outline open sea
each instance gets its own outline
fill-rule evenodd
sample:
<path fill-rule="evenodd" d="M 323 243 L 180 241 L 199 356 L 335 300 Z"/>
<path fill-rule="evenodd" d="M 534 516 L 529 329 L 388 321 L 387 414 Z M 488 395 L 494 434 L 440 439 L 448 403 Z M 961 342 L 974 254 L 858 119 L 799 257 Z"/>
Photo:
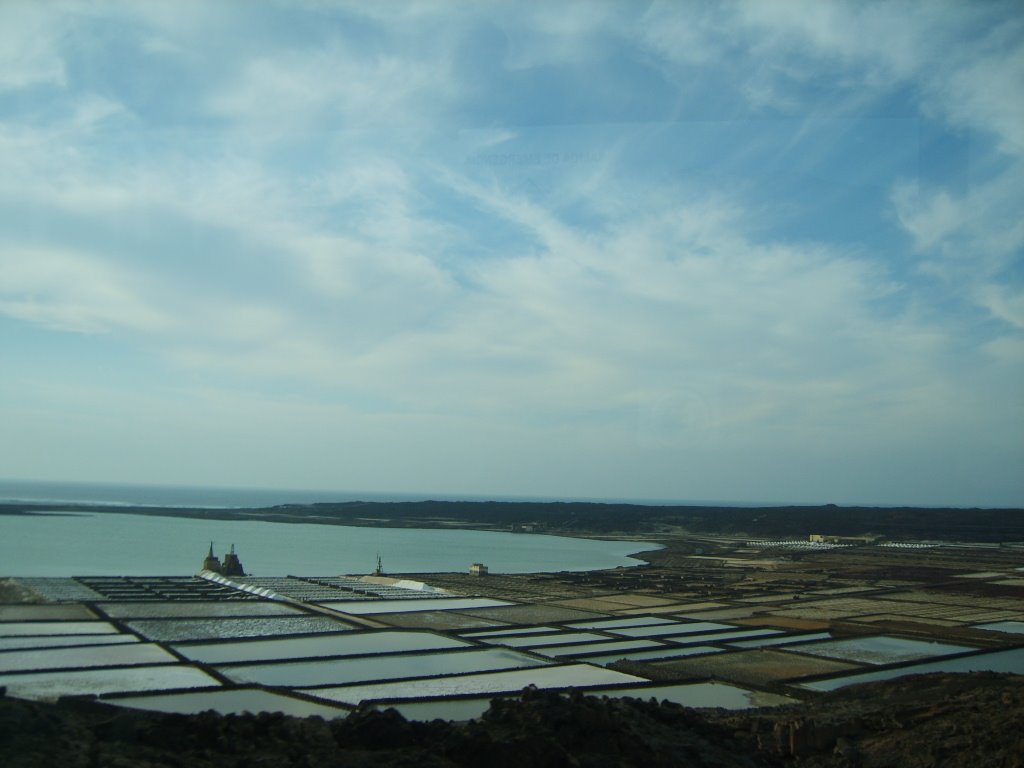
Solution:
<path fill-rule="evenodd" d="M 33 483 L 1 481 L 0 501 L 31 501 L 39 510 L 33 515 L 0 515 L 0 576 L 187 575 L 198 571 L 211 541 L 220 558 L 233 543 L 247 572 L 260 576 L 362 574 L 373 571 L 379 553 L 386 573 L 464 572 L 473 562 L 484 562 L 493 572 L 512 573 L 602 569 L 639 563 L 628 555 L 657 547 L 645 542 L 588 540 L 554 536 L 461 530 L 372 528 L 254 521 L 226 521 L 125 514 L 113 510 L 126 505 L 181 507 L 262 507 L 288 503 L 358 500 L 419 500 L 427 497 L 336 493 L 175 487 Z M 77 502 L 95 505 L 86 513 L 47 512 L 46 504 Z"/>

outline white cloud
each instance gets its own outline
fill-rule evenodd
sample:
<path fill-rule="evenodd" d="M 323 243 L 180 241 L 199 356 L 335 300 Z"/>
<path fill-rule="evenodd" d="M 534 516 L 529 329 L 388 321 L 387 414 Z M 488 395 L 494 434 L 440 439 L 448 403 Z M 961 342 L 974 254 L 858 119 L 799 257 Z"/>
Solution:
<path fill-rule="evenodd" d="M 10 0 L 0 5 L 0 92 L 47 85 L 61 87 L 66 84 L 67 76 L 65 65 L 60 52 L 60 35 L 69 9 L 63 4 L 49 3 L 36 3 L 29 0 Z"/>
<path fill-rule="evenodd" d="M 989 284 L 978 289 L 978 302 L 985 307 L 995 316 L 1010 324 L 1019 330 L 1024 330 L 1024 291 L 1016 290 L 1008 287 Z"/>
<path fill-rule="evenodd" d="M 197 2 L 178 20 L 171 5 L 114 7 L 138 34 L 142 52 L 113 61 L 188 75 L 185 91 L 166 94 L 180 111 L 165 124 L 131 93 L 70 87 L 42 108 L 0 122 L 0 208 L 16 226 L 0 255 L 0 313 L 50 329 L 119 335 L 161 366 L 151 401 L 133 401 L 134 413 L 168 413 L 180 441 L 217 443 L 192 466 L 193 475 L 232 447 L 208 425 L 236 431 L 260 468 L 274 465 L 260 435 L 317 445 L 300 463 L 318 466 L 305 482 L 321 485 L 341 456 L 358 456 L 358 468 L 380 488 L 390 481 L 379 465 L 403 465 L 405 488 L 450 486 L 467 473 L 509 490 L 537 478 L 538 492 L 615 492 L 620 473 L 635 473 L 629 488 L 682 488 L 675 474 L 712 475 L 727 489 L 734 461 L 765 480 L 810 451 L 821 461 L 955 433 L 970 422 L 992 426 L 1013 373 L 1020 370 L 1021 293 L 1000 278 L 1019 257 L 1024 231 L 1015 212 L 1024 184 L 1005 154 L 1018 152 L 1017 108 L 999 103 L 1020 73 L 1012 26 L 968 36 L 963 51 L 946 45 L 969 12 L 948 4 L 910 25 L 907 5 L 788 4 L 658 5 L 632 13 L 616 3 L 581 16 L 575 7 L 483 7 L 452 16 L 449 4 L 348 8 L 377 34 L 355 41 L 336 20 L 346 6 L 312 4 L 329 31 L 281 44 L 257 24 L 213 55 L 209 46 L 232 14 Z M 702 67 L 722 67 L 755 108 L 812 112 L 810 67 L 848 108 L 902 87 L 914 92 L 924 116 L 995 136 L 997 162 L 987 153 L 980 179 L 964 192 L 903 180 L 888 199 L 920 262 L 1007 325 L 1001 337 L 977 344 L 956 316 L 940 316 L 917 286 L 863 245 L 814 242 L 798 234 L 763 234 L 775 201 L 752 201 L 747 191 L 685 178 L 668 155 L 637 160 L 653 126 L 603 126 L 599 162 L 544 169 L 549 185 L 538 191 L 489 166 L 460 167 L 467 156 L 494 146 L 529 147 L 535 128 L 510 124 L 514 103 L 489 114 L 474 112 L 483 83 L 457 68 L 468 38 L 493 22 L 510 37 L 500 68 L 554 68 L 592 94 L 587 63 L 610 63 L 608 46 L 648 74 L 652 56 L 685 100 L 700 94 Z M 22 67 L 24 88 L 63 82 L 37 62 L 60 61 L 59 41 Z M 82 410 L 107 414 L 100 384 L 81 399 Z M 687 159 L 691 166 L 723 162 L 743 173 L 744 157 Z M 25 210 L 41 225 L 21 226 Z"/>
<path fill-rule="evenodd" d="M 8 245 L 0 251 L 0 313 L 52 329 L 83 333 L 128 332 L 159 333 L 173 325 L 169 316 L 149 305 L 142 297 L 142 281 L 123 270 L 105 263 L 95 256 L 87 253 L 12 246 Z"/>
<path fill-rule="evenodd" d="M 785 88 L 787 79 L 799 80 L 801 70 L 823 75 L 846 97 L 860 105 L 866 95 L 885 96 L 904 86 L 913 89 L 920 107 L 957 127 L 981 131 L 996 137 L 1002 151 L 1018 155 L 1024 148 L 1024 110 L 1020 84 L 1024 75 L 1024 20 L 1014 15 L 999 17 L 999 5 L 983 6 L 949 2 L 825 3 L 803 0 L 770 3 L 748 0 L 736 4 L 735 24 L 750 31 L 755 56 L 777 62 L 791 61 L 791 67 L 775 69 L 775 80 L 770 87 L 791 100 L 795 91 Z"/>
<path fill-rule="evenodd" d="M 440 57 L 413 56 L 396 52 L 362 50 L 341 38 L 312 50 L 277 51 L 256 56 L 244 62 L 237 78 L 224 83 L 209 97 L 209 106 L 213 113 L 239 122 L 249 130 L 255 128 L 275 136 L 307 130 L 324 130 L 323 140 L 329 147 L 345 138 L 373 131 L 412 136 L 416 128 L 423 129 L 430 124 L 429 117 L 443 107 L 451 98 L 447 61 Z"/>

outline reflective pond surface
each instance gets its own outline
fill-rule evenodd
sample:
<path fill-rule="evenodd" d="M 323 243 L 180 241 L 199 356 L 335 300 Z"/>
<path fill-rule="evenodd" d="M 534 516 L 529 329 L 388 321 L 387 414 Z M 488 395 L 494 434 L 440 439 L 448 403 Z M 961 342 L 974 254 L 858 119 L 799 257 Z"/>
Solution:
<path fill-rule="evenodd" d="M 583 664 L 534 669 L 517 670 L 434 679 L 412 680 L 399 683 L 385 683 L 310 690 L 310 694 L 354 705 L 363 700 L 395 698 L 412 698 L 463 694 L 517 692 L 530 684 L 542 688 L 583 687 L 642 681 L 641 678 Z"/>
<path fill-rule="evenodd" d="M 386 613 L 449 610 L 462 610 L 476 608 L 496 607 L 512 605 L 508 602 L 486 598 L 420 598 L 414 599 L 339 601 L 321 601 L 319 604 L 337 611 L 358 615 Z"/>
<path fill-rule="evenodd" d="M 829 632 L 821 632 L 799 635 L 771 636 L 748 640 L 733 641 L 728 643 L 729 647 L 742 648 L 752 648 L 782 645 L 797 644 L 801 642 L 829 639 L 831 636 Z"/>
<path fill-rule="evenodd" d="M 885 636 L 870 637 L 839 640 L 797 646 L 794 650 L 812 655 L 871 664 L 886 664 L 965 652 L 973 650 L 971 647 Z"/>
<path fill-rule="evenodd" d="M 481 642 L 524 648 L 563 644 L 569 644 L 588 641 L 594 641 L 609 640 L 606 636 L 598 634 L 582 632 L 575 633 L 562 633 L 532 636 L 508 636 L 497 638 L 480 638 Z"/>
<path fill-rule="evenodd" d="M 392 707 L 399 711 L 407 720 L 428 722 L 437 719 L 459 722 L 478 718 L 490 708 L 491 696 L 482 698 L 455 699 L 389 704 L 380 706 L 386 708 Z"/>
<path fill-rule="evenodd" d="M 135 620 L 126 622 L 131 629 L 154 641 L 167 642 L 201 641 L 222 638 L 226 639 L 325 632 L 348 632 L 352 627 L 332 618 L 319 616 L 298 615 L 291 616 L 252 618 Z"/>
<path fill-rule="evenodd" d="M 278 712 L 297 717 L 320 716 L 326 719 L 346 716 L 348 711 L 266 691 L 255 689 L 220 690 L 145 696 L 122 697 L 104 700 L 108 703 L 139 709 L 185 714 L 193 714 L 213 709 L 222 714 L 232 714 L 268 712 Z"/>
<path fill-rule="evenodd" d="M 679 626 L 681 623 L 673 619 L 661 617 L 628 617 L 619 619 L 603 619 L 580 622 L 575 622 L 565 625 L 571 628 L 580 629 L 608 630 L 623 627 L 634 627 L 649 626 L 661 624 L 671 624 Z"/>
<path fill-rule="evenodd" d="M 53 648 L 71 646 L 87 646 L 132 643 L 138 643 L 139 639 L 133 635 L 123 634 L 115 635 L 79 635 L 47 636 L 43 637 L 33 636 L 0 638 L 0 651 L 32 648 L 31 649 Z"/>
<path fill-rule="evenodd" d="M 624 651 L 631 651 L 659 647 L 657 643 L 644 639 L 628 640 L 553 646 L 538 648 L 536 652 L 549 656 L 570 655 Z"/>
<path fill-rule="evenodd" d="M 722 683 L 713 682 L 670 686 L 656 686 L 639 689 L 596 691 L 592 692 L 613 697 L 623 697 L 628 696 L 645 700 L 653 698 L 659 701 L 667 700 L 687 707 L 717 707 L 735 710 L 766 706 L 776 706 L 793 703 L 797 700 L 789 697 L 752 690 Z"/>
<path fill-rule="evenodd" d="M 461 633 L 462 637 L 477 639 L 482 640 L 486 638 L 521 635 L 532 634 L 543 634 L 553 632 L 561 632 L 560 628 L 544 626 L 536 626 L 534 627 L 492 630 L 465 632 Z"/>
<path fill-rule="evenodd" d="M 645 651 L 637 651 L 611 654 L 606 656 L 594 657 L 586 657 L 587 662 L 606 664 L 622 659 L 641 661 L 646 661 L 712 653 L 718 653 L 724 650 L 713 646 L 699 646 L 695 646 L 674 648 L 669 646 L 663 646 L 663 648 Z"/>
<path fill-rule="evenodd" d="M 1009 620 L 972 625 L 972 628 L 993 631 L 1017 634 L 1024 634 L 1024 621 L 1015 621 Z"/>
<path fill-rule="evenodd" d="M 1024 647 L 964 657 L 927 662 L 899 668 L 853 674 L 800 684 L 801 688 L 818 691 L 829 691 L 857 683 L 889 679 L 909 675 L 936 672 L 964 672 L 987 671 L 1005 673 L 1024 674 Z"/>
<path fill-rule="evenodd" d="M 127 644 L 103 645 L 84 647 L 22 650 L 16 653 L 0 653 L 0 672 L 51 669 L 74 667 L 96 667 L 175 662 L 176 658 L 158 646 L 151 644 Z"/>
<path fill-rule="evenodd" d="M 710 622 L 692 622 L 688 623 L 675 622 L 639 627 L 628 627 L 612 630 L 613 634 L 630 637 L 638 637 L 680 634 L 688 634 L 716 630 L 736 630 L 737 626 Z"/>
<path fill-rule="evenodd" d="M 114 626 L 107 622 L 99 621 L 56 621 L 52 622 L 38 621 L 31 622 L 0 623 L 0 637 L 12 637 L 32 635 L 65 635 L 112 634 L 118 631 Z"/>
<path fill-rule="evenodd" d="M 426 632 L 382 631 L 378 632 L 340 633 L 305 637 L 230 643 L 216 643 L 176 646 L 176 650 L 191 659 L 210 664 L 244 661 L 367 654 L 468 647 L 469 643 Z"/>
<path fill-rule="evenodd" d="M 58 620 L 94 620 L 99 618 L 84 605 L 76 604 L 61 605 L 0 605 L 0 621 Z"/>
<path fill-rule="evenodd" d="M 684 635 L 667 635 L 660 639 L 668 640 L 679 643 L 696 643 L 715 642 L 743 638 L 749 638 L 783 634 L 782 630 L 768 629 L 753 629 L 751 630 L 741 630 L 725 632 L 702 634 L 696 636 L 688 634 Z"/>
<path fill-rule="evenodd" d="M 489 648 L 460 652 L 456 651 L 309 662 L 301 662 L 220 667 L 219 671 L 229 678 L 238 682 L 254 682 L 268 685 L 305 686 L 422 676 L 452 674 L 520 667 L 530 667 L 548 664 L 545 660 L 535 658 L 510 650 Z"/>
<path fill-rule="evenodd" d="M 47 699 L 64 695 L 99 694 L 121 691 L 140 691 L 165 689 L 209 687 L 219 685 L 218 681 L 194 667 L 180 664 L 174 665 L 117 669 L 99 669 L 75 671 L 25 673 L 0 675 L 0 686 L 6 686 L 8 695 L 25 698 Z"/>
<path fill-rule="evenodd" d="M 244 600 L 240 601 L 196 601 L 174 602 L 167 601 L 151 602 L 118 602 L 102 603 L 98 606 L 111 617 L 125 619 L 190 618 L 211 618 L 309 615 L 300 609 L 280 603 L 262 600 Z"/>

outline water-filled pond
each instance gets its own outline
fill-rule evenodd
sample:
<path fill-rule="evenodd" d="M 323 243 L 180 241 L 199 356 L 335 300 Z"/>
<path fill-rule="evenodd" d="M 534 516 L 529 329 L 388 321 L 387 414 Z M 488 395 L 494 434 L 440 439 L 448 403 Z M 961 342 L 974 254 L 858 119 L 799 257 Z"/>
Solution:
<path fill-rule="evenodd" d="M 0 623 L 0 637 L 12 637 L 34 635 L 70 635 L 113 634 L 118 632 L 117 628 L 107 622 L 99 621 L 30 621 L 24 622 Z"/>
<path fill-rule="evenodd" d="M 511 603 L 487 598 L 420 598 L 414 599 L 339 601 L 319 601 L 319 604 L 337 611 L 358 615 L 369 614 L 447 610 L 463 610 L 477 608 L 497 607 L 511 605 Z"/>
<path fill-rule="evenodd" d="M 236 682 L 253 682 L 268 685 L 299 686 L 351 683 L 367 680 L 380 680 L 420 676 L 445 675 L 510 668 L 539 666 L 549 662 L 507 649 L 489 648 L 477 650 L 379 656 L 320 661 L 246 665 L 222 667 L 218 670 Z"/>
<path fill-rule="evenodd" d="M 427 722 L 437 719 L 447 720 L 456 722 L 477 719 L 490 708 L 492 697 L 488 696 L 481 698 L 453 699 L 443 699 L 419 702 L 411 702 L 382 705 L 382 707 L 392 707 L 399 711 L 407 720 Z"/>
<path fill-rule="evenodd" d="M 740 640 L 727 643 L 730 647 L 741 648 L 753 648 L 783 645 L 796 645 L 802 642 L 807 642 L 826 639 L 831 639 L 830 632 L 819 632 L 817 633 L 807 633 L 800 635 L 793 635 L 771 636 L 758 638 L 747 640 Z"/>
<path fill-rule="evenodd" d="M 966 652 L 974 649 L 965 646 L 887 636 L 854 638 L 801 645 L 793 649 L 802 653 L 862 663 L 877 664 L 887 664 Z"/>
<path fill-rule="evenodd" d="M 891 679 L 908 675 L 936 672 L 964 672 L 987 671 L 1003 673 L 1024 674 L 1024 647 L 1005 650 L 921 663 L 903 667 L 842 676 L 800 684 L 801 688 L 818 691 L 829 691 L 857 683 Z"/>
<path fill-rule="evenodd" d="M 75 671 L 24 673 L 0 675 L 0 686 L 5 686 L 9 696 L 36 699 L 50 699 L 65 695 L 100 694 L 121 691 L 141 691 L 165 689 L 206 687 L 219 685 L 218 681 L 196 668 L 182 664 L 174 665 L 112 669 L 105 668 Z"/>
<path fill-rule="evenodd" d="M 645 700 L 653 697 L 659 701 L 666 700 L 689 707 L 719 707 L 732 710 L 766 706 L 775 706 L 792 703 L 797 700 L 789 697 L 752 690 L 722 683 L 711 682 L 670 686 L 656 686 L 634 689 L 602 691 L 593 691 L 602 695 L 622 697 L 628 696 Z"/>
<path fill-rule="evenodd" d="M 609 630 L 613 634 L 629 637 L 640 637 L 679 634 L 690 634 L 716 630 L 734 630 L 738 628 L 734 625 L 700 621 L 698 622 L 676 622 L 634 627 L 626 627 Z"/>
<path fill-rule="evenodd" d="M 221 689 L 221 690 L 125 697 L 105 700 L 106 702 L 120 706 L 171 713 L 192 714 L 213 710 L 222 714 L 232 714 L 268 712 L 278 712 L 297 717 L 306 717 L 317 715 L 327 719 L 346 716 L 349 711 L 257 689 Z"/>
<path fill-rule="evenodd" d="M 60 620 L 93 620 L 98 617 L 85 606 L 80 604 L 32 605 L 0 605 L 0 621 Z"/>
<path fill-rule="evenodd" d="M 116 602 L 102 603 L 98 606 L 111 617 L 123 619 L 194 618 L 214 618 L 310 615 L 300 609 L 280 603 L 263 600 L 244 600 L 240 601 L 193 601 L 175 602 L 169 601 L 147 602 Z"/>
<path fill-rule="evenodd" d="M 224 642 L 175 646 L 177 650 L 187 658 L 209 664 L 219 664 L 233 662 L 313 657 L 340 656 L 469 647 L 469 643 L 428 632 L 382 631 L 378 632 L 351 632 L 277 639 L 237 642 Z"/>
<path fill-rule="evenodd" d="M 993 631 L 1017 634 L 1024 634 L 1024 621 L 1018 621 L 1008 620 L 1006 621 L 999 621 L 972 625 L 972 628 Z"/>
<path fill-rule="evenodd" d="M 711 646 L 699 646 L 675 647 L 665 646 L 659 649 L 623 652 L 596 657 L 587 657 L 586 661 L 591 663 L 608 664 L 623 659 L 638 661 L 646 661 L 722 652 L 724 649 Z"/>
<path fill-rule="evenodd" d="M 213 618 L 136 620 L 126 622 L 131 629 L 154 641 L 165 642 L 179 642 L 281 635 L 350 631 L 353 627 L 330 617 L 301 615 L 292 616 L 245 618 Z"/>
<path fill-rule="evenodd" d="M 674 635 L 667 635 L 659 638 L 679 643 L 695 643 L 718 642 L 737 639 L 751 638 L 782 634 L 783 630 L 771 629 L 751 629 L 695 635 L 689 634 Z"/>
<path fill-rule="evenodd" d="M 527 669 L 429 679 L 404 681 L 400 683 L 377 683 L 306 691 L 312 695 L 350 704 L 357 704 L 361 701 L 394 698 L 411 698 L 444 696 L 462 694 L 516 692 L 529 685 L 534 685 L 541 688 L 583 687 L 642 681 L 641 678 L 584 664 L 572 664 L 539 670 Z"/>
<path fill-rule="evenodd" d="M 155 644 L 134 643 L 134 644 L 100 645 L 84 647 L 37 649 L 27 649 L 16 652 L 0 653 L 0 672 L 6 672 L 81 667 L 99 667 L 174 662 L 177 658 Z"/>
<path fill-rule="evenodd" d="M 594 653 L 607 653 L 623 651 L 634 651 L 640 649 L 656 648 L 660 645 L 656 642 L 644 639 L 637 639 L 633 640 L 627 640 L 552 646 L 537 648 L 536 652 L 548 656 L 569 656 Z"/>
<path fill-rule="evenodd" d="M 560 628 L 547 626 L 535 626 L 533 627 L 520 627 L 509 629 L 489 630 L 465 632 L 461 633 L 461 636 L 480 640 L 499 637 L 532 634 L 540 634 L 554 632 L 561 632 Z"/>
<path fill-rule="evenodd" d="M 569 623 L 567 627 L 576 629 L 610 630 L 618 628 L 625 628 L 651 626 L 663 624 L 680 625 L 678 621 L 670 618 L 649 616 L 645 617 L 638 616 L 616 619 L 602 619 Z"/>
<path fill-rule="evenodd" d="M 496 638 L 480 638 L 481 642 L 498 645 L 523 648 L 541 647 L 549 645 L 564 645 L 589 641 L 595 641 L 608 640 L 606 636 L 594 633 L 578 632 L 564 632 L 562 633 L 524 636 L 508 636 Z"/>
<path fill-rule="evenodd" d="M 87 646 L 132 643 L 138 643 L 139 639 L 135 635 L 124 634 L 90 635 L 38 636 L 12 637 L 0 638 L 0 651 L 24 649 L 33 649 L 52 648 L 72 646 Z"/>

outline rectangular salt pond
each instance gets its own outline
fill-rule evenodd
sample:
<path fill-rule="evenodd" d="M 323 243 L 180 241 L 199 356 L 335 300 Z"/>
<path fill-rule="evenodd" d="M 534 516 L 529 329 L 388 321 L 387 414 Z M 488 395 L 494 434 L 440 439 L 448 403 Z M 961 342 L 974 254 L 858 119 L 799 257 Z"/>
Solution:
<path fill-rule="evenodd" d="M 139 639 L 133 635 L 122 634 L 114 635 L 76 635 L 46 636 L 42 637 L 34 636 L 0 638 L 0 652 L 10 650 L 52 648 L 72 646 L 84 646 L 138 643 Z"/>
<path fill-rule="evenodd" d="M 877 636 L 837 640 L 801 645 L 792 650 L 802 653 L 856 662 L 880 665 L 916 660 L 936 656 L 950 655 L 975 650 L 965 646 L 885 636 Z"/>
<path fill-rule="evenodd" d="M 680 625 L 679 621 L 669 618 L 649 616 L 645 617 L 638 616 L 618 619 L 603 619 L 565 624 L 567 627 L 575 629 L 600 630 L 614 629 L 620 627 L 635 627 L 650 626 L 662 624 L 671 624 Z"/>
<path fill-rule="evenodd" d="M 240 642 L 230 642 L 175 646 L 176 650 L 189 659 L 209 664 L 262 660 L 289 659 L 308 657 L 343 656 L 470 647 L 469 643 L 429 632 L 391 631 L 373 632 L 350 632 L 302 637 Z"/>
<path fill-rule="evenodd" d="M 608 664 L 624 659 L 628 661 L 645 661 L 667 659 L 678 657 L 722 652 L 724 649 L 711 646 L 694 646 L 673 648 L 665 645 L 662 649 L 609 654 L 605 656 L 591 657 L 586 657 L 587 663 Z"/>
<path fill-rule="evenodd" d="M 695 643 L 718 642 L 735 639 L 759 637 L 784 634 L 783 630 L 771 629 L 756 629 L 752 630 L 743 630 L 695 635 L 690 634 L 680 635 L 666 635 L 658 639 L 680 643 Z"/>
<path fill-rule="evenodd" d="M 165 642 L 179 642 L 299 634 L 351 631 L 352 626 L 334 618 L 323 616 L 297 615 L 292 616 L 247 618 L 169 619 L 135 620 L 126 622 L 131 629 L 154 641 Z"/>
<path fill-rule="evenodd" d="M 67 695 L 101 694 L 123 691 L 143 691 L 184 688 L 212 687 L 221 684 L 197 668 L 182 664 L 114 669 L 105 668 L 76 671 L 23 673 L 0 675 L 0 686 L 6 686 L 8 696 L 33 699 L 53 699 Z"/>
<path fill-rule="evenodd" d="M 984 671 L 1003 673 L 1024 674 L 1024 647 L 927 662 L 896 668 L 848 675 L 799 684 L 800 688 L 817 691 L 830 691 L 852 684 L 897 678 L 903 676 L 936 672 L 952 673 Z"/>
<path fill-rule="evenodd" d="M 424 598 L 416 599 L 342 601 L 319 601 L 318 604 L 334 610 L 355 615 L 386 613 L 451 610 L 462 610 L 478 608 L 498 607 L 512 605 L 512 603 L 488 598 Z"/>
<path fill-rule="evenodd" d="M 119 631 L 112 624 L 102 621 L 25 621 L 27 622 L 0 623 L 0 637 L 10 637 L 48 635 L 79 635 L 102 634 L 115 634 Z"/>
<path fill-rule="evenodd" d="M 570 656 L 583 654 L 620 651 L 657 648 L 661 644 L 645 639 L 626 640 L 563 645 L 544 647 L 536 649 L 537 653 L 547 656 Z"/>
<path fill-rule="evenodd" d="M 349 711 L 259 689 L 231 689 L 225 688 L 216 690 L 104 699 L 105 703 L 132 708 L 171 713 L 192 714 L 213 710 L 221 714 L 234 714 L 268 712 L 279 712 L 296 717 L 307 717 L 315 715 L 328 719 L 346 716 Z"/>
<path fill-rule="evenodd" d="M 309 615 L 301 609 L 280 603 L 260 600 L 234 601 L 175 602 L 168 601 L 148 602 L 119 602 L 99 603 L 98 606 L 111 617 L 123 619 L 186 618 L 211 618 Z"/>
<path fill-rule="evenodd" d="M 638 627 L 628 627 L 610 630 L 612 634 L 628 637 L 643 637 L 676 634 L 689 634 L 715 630 L 736 630 L 737 626 L 710 622 L 673 622 L 663 624 Z"/>
<path fill-rule="evenodd" d="M 585 664 L 572 664 L 541 669 L 526 669 L 439 678 L 316 689 L 309 689 L 306 693 L 331 700 L 355 705 L 362 701 L 385 699 L 435 697 L 464 694 L 517 692 L 531 684 L 539 688 L 573 688 L 645 681 L 641 678 Z"/>
<path fill-rule="evenodd" d="M 652 686 L 641 688 L 587 691 L 591 694 L 613 697 L 630 697 L 645 700 L 653 698 L 659 701 L 667 700 L 687 707 L 704 708 L 717 707 L 732 710 L 746 709 L 755 707 L 774 706 L 795 703 L 795 699 L 785 696 L 757 691 L 717 682 L 664 686 Z"/>
<path fill-rule="evenodd" d="M 832 638 L 829 632 L 820 632 L 800 635 L 789 635 L 770 637 L 766 637 L 749 640 L 743 640 L 727 643 L 730 647 L 741 648 L 754 648 L 781 645 L 797 645 L 802 642 L 828 639 Z"/>
<path fill-rule="evenodd" d="M 481 642 L 489 644 L 521 648 L 543 647 L 548 645 L 569 644 L 590 641 L 608 640 L 608 636 L 592 633 L 579 632 L 577 633 L 567 633 L 547 634 L 528 636 L 508 636 L 496 638 L 479 638 Z"/>
<path fill-rule="evenodd" d="M 487 630 L 466 632 L 460 633 L 462 637 L 482 640 L 485 638 L 531 634 L 539 634 L 563 631 L 556 627 L 544 626 L 536 626 L 532 627 L 518 627 L 510 629 Z"/>
<path fill-rule="evenodd" d="M 137 643 L 136 644 L 106 645 L 83 647 L 21 650 L 17 652 L 0 653 L 0 673 L 30 670 L 36 670 L 81 667 L 99 667 L 162 663 L 169 663 L 177 661 L 175 657 L 157 645 Z"/>
<path fill-rule="evenodd" d="M 1006 621 L 1000 621 L 981 624 L 975 624 L 970 628 L 1016 634 L 1024 634 L 1024 621 L 1017 621 L 1010 620 Z"/>
<path fill-rule="evenodd" d="M 218 668 L 221 673 L 235 681 L 281 686 L 313 686 L 323 684 L 337 684 L 433 675 L 447 675 L 509 668 L 541 666 L 550 663 L 512 650 L 489 648 L 418 654 L 391 655 L 322 661 L 243 665 Z"/>
<path fill-rule="evenodd" d="M 481 698 L 453 699 L 442 699 L 419 702 L 409 702 L 390 704 L 381 704 L 380 708 L 393 708 L 400 712 L 406 720 L 413 721 L 427 722 L 437 719 L 459 722 L 477 719 L 490 708 L 492 696 Z"/>
<path fill-rule="evenodd" d="M 0 621 L 17 621 L 40 620 L 60 621 L 69 620 L 94 620 L 98 617 L 85 606 L 80 604 L 54 605 L 32 605 L 0 605 Z"/>

